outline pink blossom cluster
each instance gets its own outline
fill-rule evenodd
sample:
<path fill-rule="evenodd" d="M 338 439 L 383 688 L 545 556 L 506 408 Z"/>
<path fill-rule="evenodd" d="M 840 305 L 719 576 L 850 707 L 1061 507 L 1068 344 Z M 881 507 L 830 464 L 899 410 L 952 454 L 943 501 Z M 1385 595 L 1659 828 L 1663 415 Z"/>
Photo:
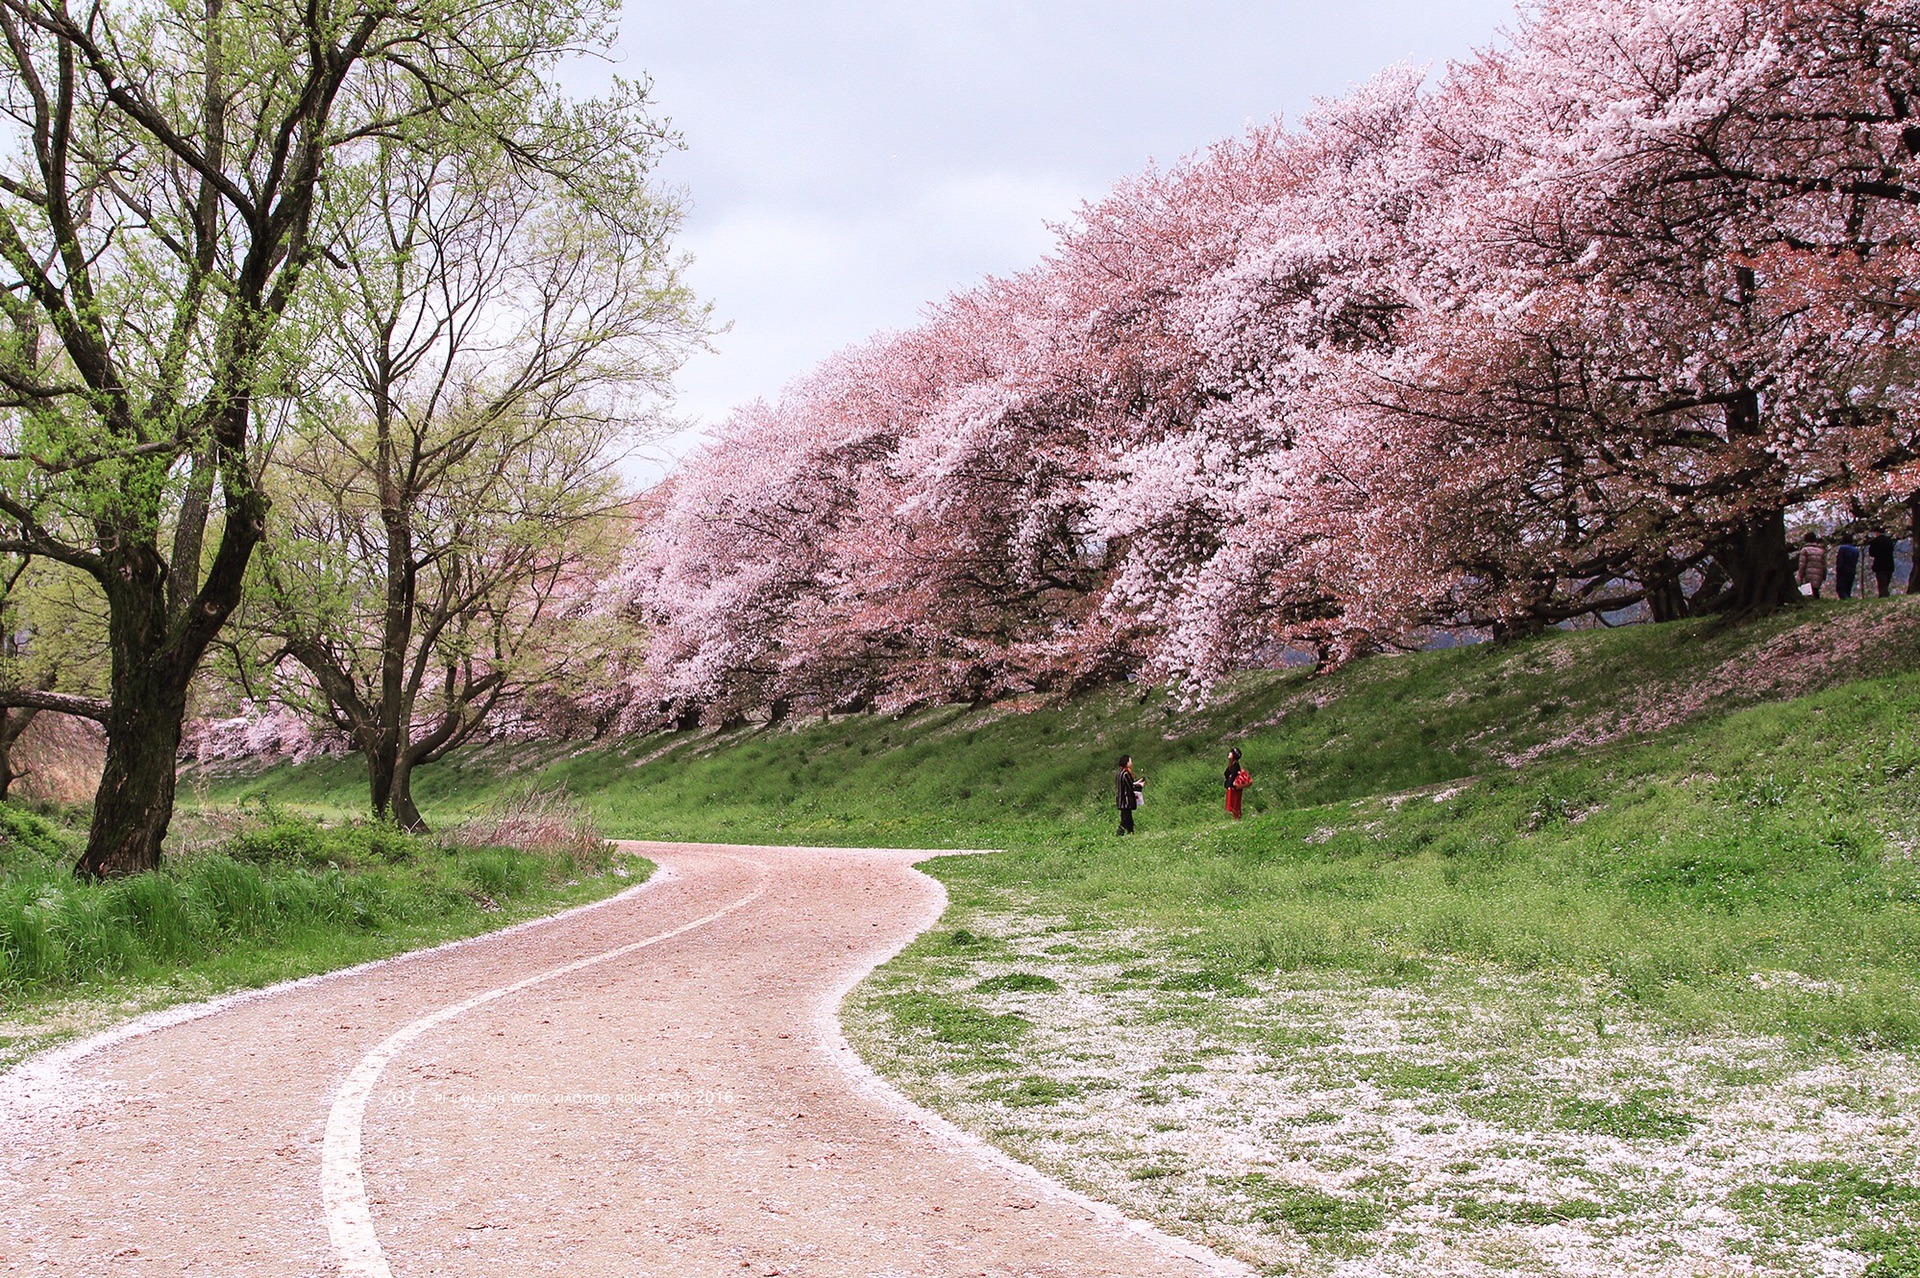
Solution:
<path fill-rule="evenodd" d="M 778 398 L 739 410 L 672 483 L 622 584 L 650 631 L 646 700 L 673 715 L 851 709 L 1060 692 L 1123 676 L 1205 682 L 1288 649 L 1337 662 L 1454 626 L 1510 635 L 1637 606 L 1656 617 L 1773 607 L 1792 595 L 1785 534 L 1800 511 L 1920 509 L 1914 378 L 1920 182 L 1920 0 L 1544 0 L 1524 11 L 1505 44 L 1431 76 L 1396 67 L 1289 128 L 1277 123 L 1128 181 L 1082 212 L 1039 266 L 947 299 L 912 331 L 885 335 L 829 360 Z"/>
<path fill-rule="evenodd" d="M 298 762 L 351 749 L 348 738 L 311 716 L 280 704 L 246 702 L 237 707 L 239 713 L 224 717 L 190 720 L 181 749 L 181 757 L 201 762 L 247 759 L 283 759 Z"/>

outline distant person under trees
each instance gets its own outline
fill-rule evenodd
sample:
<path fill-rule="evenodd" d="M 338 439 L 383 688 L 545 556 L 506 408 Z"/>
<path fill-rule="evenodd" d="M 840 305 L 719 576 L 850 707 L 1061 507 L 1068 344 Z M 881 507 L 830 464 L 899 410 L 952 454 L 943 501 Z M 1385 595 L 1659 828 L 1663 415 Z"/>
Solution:
<path fill-rule="evenodd" d="M 1826 576 L 1827 564 L 1827 553 L 1816 532 L 1809 531 L 1805 535 L 1803 544 L 1796 553 L 1797 581 L 1800 585 L 1810 587 L 1810 596 L 1818 600 Z"/>
<path fill-rule="evenodd" d="M 1865 547 L 1865 552 L 1876 583 L 1878 596 L 1882 598 L 1888 597 L 1895 566 L 1895 543 L 1883 527 L 1876 526 L 1872 530 Z"/>
<path fill-rule="evenodd" d="M 1236 821 L 1241 819 L 1243 814 L 1242 807 L 1244 791 L 1250 783 L 1250 775 L 1242 766 L 1242 752 L 1237 746 L 1230 750 L 1224 775 L 1225 797 L 1225 810 Z"/>
<path fill-rule="evenodd" d="M 1122 755 L 1119 761 L 1119 768 L 1115 775 L 1116 793 L 1116 804 L 1120 814 L 1117 833 L 1124 836 L 1135 832 L 1133 813 L 1139 804 L 1144 782 L 1133 773 L 1131 755 Z"/>
<path fill-rule="evenodd" d="M 1858 574 L 1861 556 L 1860 550 L 1851 531 L 1842 531 L 1834 556 L 1835 587 L 1837 598 L 1844 600 L 1851 599 Z"/>

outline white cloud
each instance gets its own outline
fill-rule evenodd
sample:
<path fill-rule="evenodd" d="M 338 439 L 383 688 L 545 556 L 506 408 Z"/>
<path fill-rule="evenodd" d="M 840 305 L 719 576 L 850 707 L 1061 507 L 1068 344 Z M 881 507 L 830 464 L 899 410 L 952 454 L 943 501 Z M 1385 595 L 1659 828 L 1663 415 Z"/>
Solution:
<path fill-rule="evenodd" d="M 756 397 L 773 397 L 786 382 L 822 357 L 882 329 L 910 326 L 928 305 L 992 272 L 1003 272 L 1036 261 L 1054 241 L 1049 226 L 1071 215 L 1082 196 L 1073 185 L 1045 175 L 962 173 L 938 177 L 901 199 L 870 207 L 856 216 L 833 215 L 816 209 L 749 207 L 723 214 L 688 232 L 683 242 L 695 260 L 689 279 L 733 328 L 715 340 L 715 352 L 695 357 L 681 377 L 680 412 L 712 425 L 733 405 Z"/>

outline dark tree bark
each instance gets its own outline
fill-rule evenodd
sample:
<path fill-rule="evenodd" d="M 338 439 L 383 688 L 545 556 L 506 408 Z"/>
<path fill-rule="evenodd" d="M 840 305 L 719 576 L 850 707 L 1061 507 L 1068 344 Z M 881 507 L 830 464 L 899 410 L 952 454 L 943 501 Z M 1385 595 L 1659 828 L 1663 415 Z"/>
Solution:
<path fill-rule="evenodd" d="M 389 737 L 375 740 L 370 746 L 363 746 L 361 752 L 367 768 L 370 808 L 376 820 L 386 819 L 392 811 L 395 774 L 398 755 L 397 742 Z"/>
<path fill-rule="evenodd" d="M 107 753 L 86 849 L 74 868 L 77 875 L 89 878 L 110 878 L 143 872 L 157 867 L 173 811 L 186 688 L 183 682 L 117 708 L 107 725 Z"/>
<path fill-rule="evenodd" d="M 1765 613 L 1799 599 L 1787 542 L 1784 510 L 1776 508 L 1757 512 L 1723 535 L 1713 548 L 1713 557 L 1727 575 L 1727 587 L 1714 602 L 1718 611 L 1740 616 Z"/>
<path fill-rule="evenodd" d="M 1717 601 L 1718 610 L 1737 616 L 1757 615 L 1800 600 L 1785 530 L 1785 502 L 1776 498 L 1781 486 L 1778 461 L 1759 453 L 1761 459 L 1729 477 L 1731 495 L 1751 499 L 1762 494 L 1776 494 L 1775 501 L 1755 503 L 1738 523 L 1722 532 L 1709 549 L 1728 577 L 1727 589 Z M 1728 398 L 1725 421 L 1729 439 L 1753 447 L 1763 434 L 1762 407 L 1758 391 L 1744 390 Z M 1747 291 L 1752 292 L 1752 272 L 1744 268 L 1737 272 Z"/>
<path fill-rule="evenodd" d="M 267 498 L 242 481 L 247 413 L 241 405 L 225 414 L 219 433 L 236 473 L 226 489 L 226 516 L 214 558 L 196 592 L 171 587 L 166 564 L 151 536 L 142 538 L 136 528 L 101 529 L 110 571 L 102 582 L 108 596 L 109 695 L 102 721 L 107 735 L 106 757 L 85 849 L 74 870 L 84 878 L 120 877 L 157 868 L 174 807 L 177 762 L 189 690 L 206 652 L 240 600 L 248 562 L 264 533 Z"/>
<path fill-rule="evenodd" d="M 394 822 L 403 829 L 415 832 L 425 832 L 427 825 L 411 795 L 411 774 L 414 765 L 408 756 L 411 752 L 402 752 L 395 764 L 388 810 Z"/>
<path fill-rule="evenodd" d="M 1688 603 L 1679 573 L 1670 562 L 1657 565 L 1644 571 L 1645 598 L 1651 620 L 1656 624 L 1677 620 L 1686 616 Z"/>

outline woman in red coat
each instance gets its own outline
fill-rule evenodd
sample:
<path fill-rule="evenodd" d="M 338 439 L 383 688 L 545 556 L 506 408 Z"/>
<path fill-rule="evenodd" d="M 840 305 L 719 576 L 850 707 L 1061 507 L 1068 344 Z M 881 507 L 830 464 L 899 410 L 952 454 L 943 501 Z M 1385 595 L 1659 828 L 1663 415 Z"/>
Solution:
<path fill-rule="evenodd" d="M 1244 788 L 1250 783 L 1250 775 L 1242 768 L 1240 748 L 1234 747 L 1230 752 L 1224 776 L 1225 788 L 1225 810 L 1235 820 L 1241 819 Z"/>

